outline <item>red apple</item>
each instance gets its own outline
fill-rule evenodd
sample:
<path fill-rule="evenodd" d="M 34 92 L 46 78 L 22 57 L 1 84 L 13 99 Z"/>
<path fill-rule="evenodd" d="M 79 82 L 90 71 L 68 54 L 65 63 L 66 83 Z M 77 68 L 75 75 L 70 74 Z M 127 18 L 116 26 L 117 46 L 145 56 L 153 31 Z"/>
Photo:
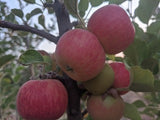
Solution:
<path fill-rule="evenodd" d="M 105 50 L 106 53 L 109 54 L 115 54 L 120 52 L 124 50 L 133 42 L 135 33 L 133 25 L 129 17 L 125 11 L 120 7 L 118 5 L 110 4 L 111 5 L 107 5 L 99 9 L 95 12 L 93 14 L 89 20 L 88 24 L 87 28 L 88 26 L 89 31 L 90 31 L 95 34 L 100 41 Z"/>
<path fill-rule="evenodd" d="M 68 101 L 68 95 L 66 90 L 63 84 L 59 81 L 55 79 L 47 79 L 43 80 L 30 80 L 28 81 L 24 84 L 22 86 L 19 90 L 19 91 L 17 95 L 17 102 L 16 100 L 17 106 L 17 110 L 21 117 L 27 120 L 55 120 L 62 116 L 65 111 L 67 107 Z"/>
<path fill-rule="evenodd" d="M 95 77 L 100 73 L 103 68 L 105 64 L 105 53 L 103 48 L 100 43 L 97 39 L 95 35 L 90 32 L 86 30 L 80 29 L 76 29 L 66 32 L 59 40 L 56 48 L 55 55 L 56 61 L 57 63 L 60 67 L 68 76 L 77 81 L 86 81 Z"/>
<path fill-rule="evenodd" d="M 123 100 L 120 97 L 114 98 L 113 97 L 108 95 L 109 96 L 92 96 L 88 99 L 87 104 L 87 109 L 89 113 L 93 120 L 121 120 L 119 119 L 123 116 L 124 110 L 124 104 Z"/>
<path fill-rule="evenodd" d="M 128 92 L 128 90 L 123 90 L 124 87 L 124 89 L 129 87 L 130 83 L 130 80 L 131 78 L 129 70 L 127 69 L 126 68 L 124 64 L 125 63 L 117 62 L 112 62 L 114 63 L 110 63 L 110 65 L 112 68 L 115 74 L 115 77 L 113 85 L 114 88 L 123 89 L 117 92 L 121 95 L 122 95 Z"/>

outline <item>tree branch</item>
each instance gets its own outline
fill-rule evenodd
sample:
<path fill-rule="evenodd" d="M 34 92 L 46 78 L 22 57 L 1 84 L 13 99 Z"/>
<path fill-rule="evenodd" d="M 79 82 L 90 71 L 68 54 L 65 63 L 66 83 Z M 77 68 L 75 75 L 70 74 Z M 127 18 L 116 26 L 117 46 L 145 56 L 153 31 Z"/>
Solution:
<path fill-rule="evenodd" d="M 58 41 L 59 37 L 57 37 L 53 35 L 52 35 L 49 33 L 43 30 L 39 30 L 33 27 L 26 25 L 21 25 L 15 24 L 5 21 L 0 21 L 0 27 L 4 28 L 8 28 L 13 30 L 17 30 L 30 32 L 36 34 L 49 40 L 50 41 L 55 43 L 55 45 Z"/>
<path fill-rule="evenodd" d="M 59 36 L 60 36 L 67 31 L 71 29 L 72 29 L 72 28 L 74 24 L 73 25 L 70 21 L 68 12 L 65 7 L 64 3 L 62 3 L 58 0 L 54 0 L 56 1 L 53 3 L 46 3 L 45 2 L 44 7 L 48 7 L 53 8 L 53 9 L 55 12 L 57 20 L 59 31 Z"/>
<path fill-rule="evenodd" d="M 64 84 L 67 89 L 68 93 L 68 97 L 69 101 L 68 103 L 67 114 L 68 120 L 82 120 L 81 108 L 80 103 L 81 93 L 82 95 L 81 89 L 79 89 L 79 88 L 76 81 L 72 79 L 65 74 L 64 73 L 64 78 L 62 83 Z M 44 7 L 50 7 L 54 9 L 56 16 L 58 24 L 59 32 L 59 36 L 61 36 L 66 32 L 71 29 L 72 29 L 72 28 L 74 24 L 76 25 L 77 24 L 75 21 L 75 23 L 71 23 L 69 18 L 69 14 L 64 5 L 64 3 L 62 3 L 58 0 L 54 0 L 56 1 L 53 3 L 48 4 L 44 4 Z M 70 45 L 66 46 L 67 47 Z M 69 42 L 68 44 L 70 44 Z"/>

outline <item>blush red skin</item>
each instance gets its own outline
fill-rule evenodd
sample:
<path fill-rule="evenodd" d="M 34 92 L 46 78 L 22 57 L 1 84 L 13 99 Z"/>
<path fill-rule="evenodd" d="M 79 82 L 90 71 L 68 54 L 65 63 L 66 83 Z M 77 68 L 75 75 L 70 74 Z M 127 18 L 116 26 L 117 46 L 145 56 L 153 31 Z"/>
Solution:
<path fill-rule="evenodd" d="M 87 101 L 87 109 L 93 120 L 121 120 L 119 119 L 123 116 L 124 110 L 124 103 L 122 99 L 122 98 L 119 97 L 114 99 L 114 101 L 111 101 L 114 103 L 109 103 L 109 100 L 107 104 L 104 102 L 105 97 L 104 99 L 102 96 L 91 96 Z"/>
<path fill-rule="evenodd" d="M 57 63 L 64 72 L 73 79 L 77 81 L 86 81 L 95 77 L 100 73 L 103 68 L 105 64 L 105 53 L 103 48 L 100 43 L 97 39 L 95 35 L 90 32 L 86 30 L 80 29 L 76 29 L 66 32 L 59 40 L 56 48 L 55 55 L 56 61 Z M 66 70 L 67 66 L 68 66 L 73 70 Z"/>
<path fill-rule="evenodd" d="M 95 34 L 101 43 L 104 48 L 105 52 L 108 54 L 115 54 L 125 50 L 129 45 L 133 42 L 135 33 L 134 27 L 130 20 L 130 19 L 126 12 L 120 7 L 118 5 L 110 4 L 99 9 L 95 12 L 93 14 L 89 20 L 88 24 L 87 28 L 88 26 L 89 31 L 90 31 Z"/>
<path fill-rule="evenodd" d="M 117 62 L 112 62 L 114 63 L 110 63 L 110 65 L 112 68 L 115 74 L 115 77 L 113 85 L 114 88 L 125 88 L 129 86 L 130 84 L 130 72 L 126 68 L 124 64 L 125 63 Z M 125 94 L 129 91 L 119 91 L 118 93 L 121 95 Z"/>
<path fill-rule="evenodd" d="M 23 85 L 22 86 L 19 90 L 18 94 L 17 95 L 17 102 L 16 100 L 17 106 L 17 110 L 20 115 L 23 118 L 27 120 L 55 120 L 62 116 L 65 111 L 67 107 L 68 101 L 68 95 L 66 90 L 62 83 L 57 80 L 52 80 L 49 79 L 45 80 L 30 80 Z"/>

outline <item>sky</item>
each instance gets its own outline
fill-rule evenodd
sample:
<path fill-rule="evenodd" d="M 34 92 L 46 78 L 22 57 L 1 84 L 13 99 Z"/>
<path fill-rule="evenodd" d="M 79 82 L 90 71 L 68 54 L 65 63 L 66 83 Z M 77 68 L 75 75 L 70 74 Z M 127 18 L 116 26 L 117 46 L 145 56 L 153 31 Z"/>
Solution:
<path fill-rule="evenodd" d="M 45 40 L 36 48 L 39 49 L 44 50 L 50 53 L 53 53 L 55 50 L 56 45 L 54 43 L 47 41 L 49 40 Z M 15 8 L 19 8 L 18 0 L 1 0 L 7 2 L 8 6 L 12 9 Z M 88 16 L 88 18 L 99 8 L 108 4 L 109 3 L 104 2 L 106 3 L 104 3 L 97 7 L 93 8 Z M 134 11 L 138 5 L 139 1 L 140 0 L 133 0 L 132 5 L 132 15 Z M 127 9 L 128 7 L 128 2 L 125 2 L 119 6 L 123 7 L 121 8 Z M 137 18 L 136 20 L 142 28 L 145 28 L 146 27 L 145 24 L 141 23 Z M 32 10 L 33 10 L 33 5 L 32 8 L 25 8 L 27 9 L 24 11 L 29 12 Z M 58 33 L 56 29 L 53 34 L 57 34 Z M 72 22 L 74 20 L 71 16 L 70 18 Z M 48 22 L 50 22 L 52 21 L 49 21 L 49 17 L 48 20 Z M 39 6 L 34 6 L 37 7 Z"/>

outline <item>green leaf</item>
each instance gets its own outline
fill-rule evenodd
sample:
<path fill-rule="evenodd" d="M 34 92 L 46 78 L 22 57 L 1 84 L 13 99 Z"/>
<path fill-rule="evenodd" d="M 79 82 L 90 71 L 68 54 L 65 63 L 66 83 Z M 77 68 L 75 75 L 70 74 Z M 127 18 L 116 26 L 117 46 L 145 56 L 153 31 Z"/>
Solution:
<path fill-rule="evenodd" d="M 82 18 L 85 14 L 85 12 L 88 8 L 89 3 L 88 0 L 80 0 L 79 5 L 78 3 L 79 13 Z"/>
<path fill-rule="evenodd" d="M 5 20 L 9 22 L 11 22 L 15 21 L 15 15 L 12 13 L 11 13 L 5 17 Z"/>
<path fill-rule="evenodd" d="M 15 56 L 10 55 L 7 55 L 0 57 L 0 67 L 4 66 L 5 65 L 9 62 L 13 60 L 15 57 Z"/>
<path fill-rule="evenodd" d="M 152 71 L 153 74 L 157 74 L 159 71 L 159 61 L 157 59 L 153 58 L 148 58 L 144 60 L 141 65 L 142 65 L 142 68 L 146 69 L 150 69 L 148 70 Z"/>
<path fill-rule="evenodd" d="M 38 18 L 38 20 L 39 24 L 43 26 L 45 29 L 45 16 L 44 15 L 40 15 Z"/>
<path fill-rule="evenodd" d="M 154 115 L 156 114 L 160 111 L 156 109 L 158 108 L 155 108 L 147 107 L 143 110 L 145 111 L 142 111 L 142 113 L 148 115 L 152 117 L 156 116 Z"/>
<path fill-rule="evenodd" d="M 156 35 L 152 34 L 147 34 L 149 40 L 148 41 L 148 47 L 149 51 L 147 51 L 151 54 L 149 55 L 153 55 L 152 56 L 158 52 L 160 52 L 160 46 L 159 48 L 160 41 L 159 37 L 158 39 Z"/>
<path fill-rule="evenodd" d="M 127 0 L 109 0 L 109 4 L 120 4 L 126 1 Z"/>
<path fill-rule="evenodd" d="M 148 58 L 149 55 L 148 48 L 145 41 L 142 41 L 138 39 L 135 39 L 133 43 L 124 51 L 125 57 L 131 65 L 140 65 L 143 60 L 147 58 Z"/>
<path fill-rule="evenodd" d="M 147 24 L 148 24 L 148 22 L 156 8 L 157 8 L 159 1 L 155 0 L 140 0 L 139 5 L 135 11 L 135 15 L 138 16 L 139 19 L 143 22 Z"/>
<path fill-rule="evenodd" d="M 158 35 L 156 36 L 160 37 L 160 21 L 156 21 L 156 22 L 151 23 L 151 25 L 147 27 L 147 32 L 153 34 Z"/>
<path fill-rule="evenodd" d="M 16 109 L 16 105 L 14 104 L 10 104 L 9 107 L 14 110 Z"/>
<path fill-rule="evenodd" d="M 95 7 L 103 3 L 105 0 L 89 0 L 92 6 Z"/>
<path fill-rule="evenodd" d="M 125 103 L 125 107 L 124 114 L 125 117 L 130 119 L 133 120 L 142 120 L 136 106 L 133 104 Z"/>
<path fill-rule="evenodd" d="M 35 4 L 35 0 L 23 0 L 26 2 L 31 4 Z"/>
<path fill-rule="evenodd" d="M 23 18 L 24 14 L 22 10 L 20 9 L 13 9 L 11 10 L 12 12 L 13 13 L 17 16 L 21 18 Z"/>
<path fill-rule="evenodd" d="M 26 18 L 28 21 L 31 17 L 29 16 L 31 16 L 30 13 L 28 13 L 26 14 Z"/>
<path fill-rule="evenodd" d="M 131 104 L 134 104 L 137 108 L 141 108 L 146 107 L 145 103 L 141 100 L 136 100 L 136 101 Z"/>
<path fill-rule="evenodd" d="M 78 0 L 64 0 L 64 3 L 67 9 L 72 16 L 75 17 L 77 16 L 77 10 L 78 12 L 77 8 Z"/>
<path fill-rule="evenodd" d="M 19 58 L 19 62 L 24 65 L 28 65 L 32 64 L 43 63 L 44 62 L 43 58 L 40 53 L 35 50 L 28 50 L 22 54 Z"/>
<path fill-rule="evenodd" d="M 160 80 L 155 80 L 154 84 L 154 88 L 156 92 L 157 91 L 160 92 Z"/>
<path fill-rule="evenodd" d="M 26 16 L 27 21 L 28 20 L 35 15 L 40 14 L 38 13 L 42 13 L 42 10 L 40 8 L 36 8 L 32 10 L 31 13 L 27 13 Z"/>
<path fill-rule="evenodd" d="M 40 13 L 42 13 L 42 10 L 40 8 L 36 8 L 32 10 L 30 14 L 30 18 L 31 17 Z"/>
<path fill-rule="evenodd" d="M 135 30 L 135 38 L 137 39 L 141 39 L 142 40 L 146 38 L 146 35 L 142 29 L 143 28 L 140 28 L 138 24 L 134 22 L 133 23 Z"/>
<path fill-rule="evenodd" d="M 132 82 L 130 86 L 130 89 L 137 92 L 150 92 L 154 91 L 154 77 L 151 71 L 147 69 L 143 69 L 139 66 L 132 66 L 130 70 L 131 70 L 131 73 L 133 76 Z"/>
<path fill-rule="evenodd" d="M 48 8 L 48 12 L 49 14 L 53 14 L 54 12 L 55 11 L 51 8 Z"/>

